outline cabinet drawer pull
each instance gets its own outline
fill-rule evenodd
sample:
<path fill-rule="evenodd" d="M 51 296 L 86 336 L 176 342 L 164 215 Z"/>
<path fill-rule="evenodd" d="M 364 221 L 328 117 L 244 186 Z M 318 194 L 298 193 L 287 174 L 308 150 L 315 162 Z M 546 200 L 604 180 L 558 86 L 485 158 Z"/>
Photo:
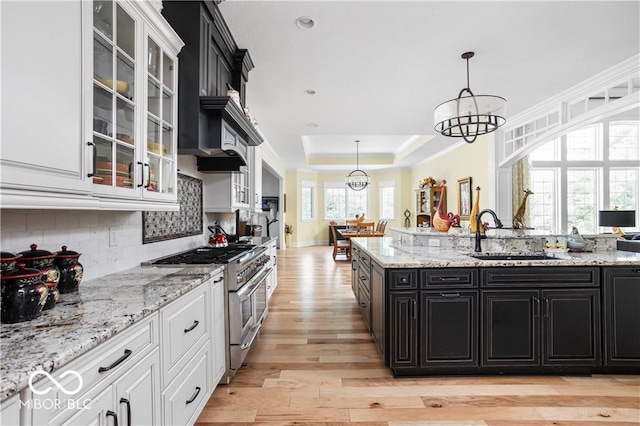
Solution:
<path fill-rule="evenodd" d="M 401 283 L 405 284 L 408 283 L 408 277 L 399 277 L 399 278 L 398 282 Z"/>
<path fill-rule="evenodd" d="M 440 296 L 443 297 L 452 297 L 450 298 L 460 297 L 460 294 L 456 292 L 457 293 L 440 293 Z"/>
<path fill-rule="evenodd" d="M 123 356 L 114 362 L 114 363 L 107 367 L 99 367 L 98 371 L 100 373 L 111 370 L 126 360 L 132 353 L 132 351 L 128 349 L 125 349 L 124 354 Z M 117 418 L 116 421 L 117 423 Z"/>
<path fill-rule="evenodd" d="M 116 413 L 110 410 L 109 409 L 106 413 L 106 417 L 112 416 L 114 419 L 114 426 L 118 426 L 118 422 L 117 415 Z"/>
<path fill-rule="evenodd" d="M 119 402 L 121 403 L 119 404 L 125 403 L 127 406 L 127 426 L 131 426 L 131 405 L 129 400 L 125 398 L 121 398 Z"/>
<path fill-rule="evenodd" d="M 412 303 L 412 317 L 415 321 L 417 318 L 417 304 L 416 300 L 413 300 Z"/>
<path fill-rule="evenodd" d="M 441 276 L 440 281 L 459 281 L 462 279 L 459 277 L 442 277 Z"/>
<path fill-rule="evenodd" d="M 640 273 L 640 269 L 632 269 L 632 272 L 635 273 Z"/>
<path fill-rule="evenodd" d="M 186 401 L 186 404 L 189 404 L 195 401 L 195 400 L 199 394 L 201 390 L 201 388 L 200 387 L 196 387 L 195 393 L 193 395 L 190 399 Z"/>
<path fill-rule="evenodd" d="M 186 333 L 190 332 L 196 328 L 199 325 L 199 321 L 195 320 L 192 326 L 190 328 L 184 329 L 184 333 Z"/>
<path fill-rule="evenodd" d="M 213 281 L 215 283 L 221 282 L 224 278 L 222 275 L 221 277 Z"/>

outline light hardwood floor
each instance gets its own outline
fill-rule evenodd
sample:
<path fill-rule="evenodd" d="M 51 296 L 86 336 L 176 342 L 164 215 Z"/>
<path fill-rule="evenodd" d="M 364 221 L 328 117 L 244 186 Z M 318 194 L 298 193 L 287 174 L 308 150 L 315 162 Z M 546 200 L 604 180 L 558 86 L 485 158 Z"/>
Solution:
<path fill-rule="evenodd" d="M 500 426 L 507 425 L 621 425 L 640 424 L 640 376 L 521 376 L 394 378 L 384 366 L 363 321 L 350 287 L 350 262 L 333 262 L 331 246 L 278 250 L 279 284 L 270 302 L 268 315 L 259 337 L 241 369 L 229 385 L 219 385 L 198 420 L 197 425 L 254 423 L 287 425 L 300 424 L 332 424 L 355 423 L 371 425 L 476 425 Z"/>

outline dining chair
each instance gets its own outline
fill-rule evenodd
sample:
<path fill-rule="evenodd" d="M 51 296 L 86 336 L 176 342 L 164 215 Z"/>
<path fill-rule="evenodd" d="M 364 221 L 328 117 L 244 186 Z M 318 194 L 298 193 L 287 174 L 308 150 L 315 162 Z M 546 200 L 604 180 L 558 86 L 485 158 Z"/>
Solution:
<path fill-rule="evenodd" d="M 386 220 L 380 220 L 377 225 L 376 228 L 376 232 L 379 232 L 384 234 L 386 228 L 387 222 Z"/>
<path fill-rule="evenodd" d="M 357 232 L 360 233 L 373 233 L 375 228 L 375 222 L 373 221 L 363 221 L 357 224 Z"/>
<path fill-rule="evenodd" d="M 336 223 L 332 221 L 329 225 L 332 233 L 333 239 L 333 260 L 336 261 L 336 257 L 341 254 L 346 256 L 345 260 L 349 260 L 351 256 L 351 244 L 350 240 L 338 240 L 336 228 Z"/>
<path fill-rule="evenodd" d="M 345 221 L 346 229 L 351 230 L 355 230 L 357 226 L 360 221 L 357 219 L 348 219 Z"/>

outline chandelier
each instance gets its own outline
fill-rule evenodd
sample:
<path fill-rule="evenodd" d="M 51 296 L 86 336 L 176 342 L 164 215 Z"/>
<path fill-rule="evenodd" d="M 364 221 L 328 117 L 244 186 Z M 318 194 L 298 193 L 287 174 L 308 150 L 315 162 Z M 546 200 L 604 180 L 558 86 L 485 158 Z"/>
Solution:
<path fill-rule="evenodd" d="M 445 102 L 437 106 L 434 111 L 435 130 L 445 136 L 454 137 L 461 137 L 468 143 L 473 143 L 479 135 L 483 135 L 494 131 L 506 123 L 506 100 L 502 97 L 491 95 L 474 95 L 469 86 L 469 59 L 474 56 L 474 52 L 465 52 L 460 56 L 467 61 L 467 86 L 461 90 L 457 98 Z M 463 96 L 465 92 L 470 96 Z"/>
<path fill-rule="evenodd" d="M 360 141 L 356 139 L 356 169 L 352 171 L 349 175 L 345 177 L 345 184 L 350 188 L 355 191 L 360 191 L 366 188 L 370 183 L 370 177 L 363 171 L 359 169 L 359 156 L 358 145 Z"/>

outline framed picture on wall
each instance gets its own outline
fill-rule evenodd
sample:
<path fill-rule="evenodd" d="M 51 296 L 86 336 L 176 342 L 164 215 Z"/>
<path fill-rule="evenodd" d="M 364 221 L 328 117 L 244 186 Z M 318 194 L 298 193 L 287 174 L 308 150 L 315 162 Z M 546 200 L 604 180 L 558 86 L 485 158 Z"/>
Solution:
<path fill-rule="evenodd" d="M 269 211 L 272 207 L 276 213 L 278 210 L 278 197 L 271 197 L 263 196 L 262 199 L 262 210 L 265 211 Z"/>
<path fill-rule="evenodd" d="M 468 220 L 470 216 L 472 201 L 471 181 L 471 177 L 458 180 L 458 214 L 462 220 Z"/>

